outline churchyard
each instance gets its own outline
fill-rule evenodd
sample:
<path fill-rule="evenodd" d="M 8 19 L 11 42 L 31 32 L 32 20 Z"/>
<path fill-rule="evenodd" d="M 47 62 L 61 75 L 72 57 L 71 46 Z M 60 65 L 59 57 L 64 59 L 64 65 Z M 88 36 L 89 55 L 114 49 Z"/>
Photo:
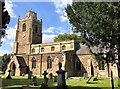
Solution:
<path fill-rule="evenodd" d="M 86 83 L 86 82 L 88 79 L 89 78 L 84 79 L 83 77 L 79 78 L 75 79 L 77 78 L 72 79 L 74 78 L 70 78 L 66 79 L 66 83 L 68 87 L 68 89 L 110 89 L 110 78 L 99 78 L 95 81 L 93 81 L 93 77 L 89 82 L 90 83 Z M 22 86 L 27 86 L 34 87 L 36 89 L 40 89 L 41 84 L 45 81 L 44 80 L 43 75 L 42 77 L 38 76 L 37 75 L 37 79 L 36 83 L 37 81 L 37 86 L 30 85 L 32 84 L 32 79 L 28 79 L 28 77 L 26 76 L 12 76 L 12 79 L 6 79 L 6 76 L 2 75 L 2 86 L 3 88 L 1 89 L 21 89 Z M 56 85 L 57 87 L 57 82 L 54 82 L 54 78 L 52 79 L 48 79 L 48 85 L 50 88 L 51 89 L 55 89 Z M 118 84 L 118 78 L 114 78 L 114 83 L 115 89 L 119 89 L 117 88 Z"/>

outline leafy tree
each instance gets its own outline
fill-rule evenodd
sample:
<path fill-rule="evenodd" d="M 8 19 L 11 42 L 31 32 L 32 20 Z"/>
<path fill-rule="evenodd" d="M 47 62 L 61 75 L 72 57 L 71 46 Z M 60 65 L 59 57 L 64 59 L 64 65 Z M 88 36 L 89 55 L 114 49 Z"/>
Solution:
<path fill-rule="evenodd" d="M 116 55 L 117 53 L 118 57 L 118 58 L 116 59 L 120 59 L 120 25 L 120 2 L 91 2 L 87 3 L 83 2 L 73 2 L 72 5 L 68 5 L 66 9 L 65 9 L 70 23 L 71 23 L 73 28 L 73 32 L 81 34 L 79 35 L 85 39 L 85 42 L 89 47 L 94 46 L 99 46 L 102 51 L 106 49 L 106 61 L 107 63 L 110 62 L 114 63 L 116 60 L 115 54 Z M 120 64 L 120 60 L 119 60 L 119 64 Z M 120 76 L 120 72 L 119 70 L 119 74 Z"/>
<path fill-rule="evenodd" d="M 2 70 L 4 74 L 7 68 L 8 63 L 10 62 L 10 58 L 11 54 L 4 54 L 2 57 L 2 61 L 3 65 L 2 63 Z"/>
<path fill-rule="evenodd" d="M 9 14 L 7 10 L 4 9 L 6 9 L 5 6 L 5 2 L 1 2 L 0 0 L 0 8 L 2 8 L 2 12 L 0 13 L 1 15 L 0 16 L 3 16 L 1 17 L 0 18 L 2 18 L 2 20 L 0 20 L 0 39 L 3 37 L 6 35 L 5 29 L 7 28 L 7 23 L 8 25 L 10 21 L 10 17 Z M 1 40 L 0 40 L 0 44 L 1 44 Z M 2 22 L 2 26 L 1 24 Z"/>
<path fill-rule="evenodd" d="M 61 34 L 54 38 L 54 42 L 66 41 L 71 40 L 78 40 L 80 38 L 75 34 L 70 34 L 64 33 L 66 34 Z"/>

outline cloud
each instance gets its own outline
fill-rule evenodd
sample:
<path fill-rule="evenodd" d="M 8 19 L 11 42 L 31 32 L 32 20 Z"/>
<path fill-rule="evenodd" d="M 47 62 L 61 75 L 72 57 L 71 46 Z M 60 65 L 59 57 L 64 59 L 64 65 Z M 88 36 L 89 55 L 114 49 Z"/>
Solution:
<path fill-rule="evenodd" d="M 55 27 L 50 27 L 45 30 L 43 30 L 43 33 L 54 33 Z"/>
<path fill-rule="evenodd" d="M 5 5 L 6 9 L 8 12 L 10 16 L 10 17 L 15 18 L 16 18 L 16 14 L 14 12 L 13 7 L 14 5 L 11 0 L 5 0 Z"/>
<path fill-rule="evenodd" d="M 69 4 L 71 5 L 72 4 L 72 0 L 61 0 L 61 2 L 57 2 L 53 1 L 56 9 L 56 11 L 54 11 L 60 15 L 59 17 L 61 22 L 63 22 L 68 21 L 65 10 L 65 6 L 66 8 L 68 3 Z"/>
<path fill-rule="evenodd" d="M 58 35 L 51 34 L 53 35 L 43 34 L 42 41 L 42 43 L 54 42 L 54 37 Z"/>
<path fill-rule="evenodd" d="M 8 31 L 7 29 L 6 32 L 8 35 L 6 36 L 8 40 L 14 40 L 15 38 L 17 26 L 17 24 L 13 27 L 8 27 Z"/>
<path fill-rule="evenodd" d="M 7 53 L 8 54 L 11 52 L 7 50 L 3 50 L 1 47 L 0 49 L 0 56 L 2 56 Z"/>
<path fill-rule="evenodd" d="M 69 33 L 69 32 L 62 27 L 52 27 L 52 26 L 48 28 L 43 30 L 43 33 L 46 34 L 56 34 L 59 35 L 57 34 Z"/>

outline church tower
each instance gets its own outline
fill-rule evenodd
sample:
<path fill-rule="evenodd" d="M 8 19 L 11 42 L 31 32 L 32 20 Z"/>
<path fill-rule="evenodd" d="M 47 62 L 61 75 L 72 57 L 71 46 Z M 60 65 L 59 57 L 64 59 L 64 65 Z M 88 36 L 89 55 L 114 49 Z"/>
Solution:
<path fill-rule="evenodd" d="M 32 44 L 38 44 L 42 43 L 42 20 L 38 20 L 37 17 L 37 13 L 36 13 L 32 11 L 26 11 L 26 15 L 25 17 L 21 19 L 19 16 L 18 21 L 16 33 L 15 43 L 14 41 L 13 45 L 13 52 L 11 53 L 16 54 L 29 54 L 30 52 L 31 43 Z"/>

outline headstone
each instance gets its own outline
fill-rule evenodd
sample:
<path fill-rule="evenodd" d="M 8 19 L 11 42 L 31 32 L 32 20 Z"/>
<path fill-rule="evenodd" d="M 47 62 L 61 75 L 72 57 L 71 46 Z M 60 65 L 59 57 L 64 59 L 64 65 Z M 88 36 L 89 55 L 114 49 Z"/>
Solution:
<path fill-rule="evenodd" d="M 49 75 L 49 76 L 51 80 L 53 76 L 51 72 Z"/>
<path fill-rule="evenodd" d="M 83 76 L 84 79 L 88 78 L 87 77 L 87 73 L 85 72 Z"/>
<path fill-rule="evenodd" d="M 5 78 L 8 79 L 12 79 L 11 74 L 10 76 L 11 70 L 8 70 L 9 73 L 7 77 Z"/>
<path fill-rule="evenodd" d="M 37 77 L 35 76 L 33 76 L 32 83 L 33 86 L 37 86 Z"/>
<path fill-rule="evenodd" d="M 28 79 L 31 79 L 32 75 L 32 71 L 29 71 L 28 74 Z"/>
<path fill-rule="evenodd" d="M 0 75 L 0 89 L 2 88 L 2 77 Z"/>
<path fill-rule="evenodd" d="M 57 76 L 54 76 L 54 82 L 57 82 Z"/>
<path fill-rule="evenodd" d="M 58 63 L 59 69 L 59 70 L 55 72 L 58 74 L 57 82 L 58 86 L 57 84 L 56 89 L 68 89 L 67 84 L 66 86 L 65 76 L 65 72 L 67 72 L 61 69 L 62 65 L 62 63 Z"/>
<path fill-rule="evenodd" d="M 68 79 L 68 72 L 65 73 L 65 78 Z"/>
<path fill-rule="evenodd" d="M 43 74 L 44 76 L 44 81 L 41 85 L 40 89 L 50 89 L 48 86 L 47 81 L 48 83 L 48 79 L 46 75 L 48 74 L 45 70 Z"/>

